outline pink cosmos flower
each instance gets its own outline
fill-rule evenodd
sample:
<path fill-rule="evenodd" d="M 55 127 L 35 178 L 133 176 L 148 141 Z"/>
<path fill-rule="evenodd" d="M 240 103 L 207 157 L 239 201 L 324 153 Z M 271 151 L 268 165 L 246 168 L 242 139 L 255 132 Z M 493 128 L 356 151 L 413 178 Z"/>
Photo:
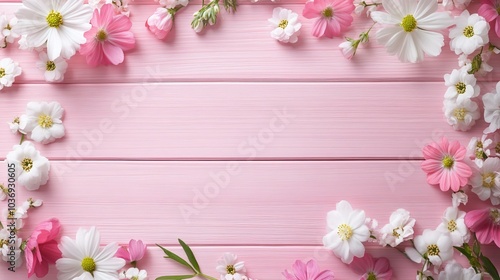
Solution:
<path fill-rule="evenodd" d="M 169 10 L 163 7 L 161 7 L 156 10 L 154 14 L 147 19 L 145 26 L 159 39 L 164 39 L 169 33 L 173 26 L 174 17 L 169 11 Z"/>
<path fill-rule="evenodd" d="M 96 9 L 91 20 L 92 28 L 84 34 L 87 41 L 81 46 L 80 53 L 86 56 L 87 63 L 92 66 L 102 65 L 119 64 L 124 61 L 124 52 L 135 47 L 135 39 L 133 34 L 130 30 L 132 23 L 130 19 L 126 16 L 121 14 L 116 15 L 112 4 L 104 4 L 100 10 Z"/>
<path fill-rule="evenodd" d="M 361 258 L 354 258 L 353 262 L 350 264 L 350 268 L 357 274 L 361 276 L 360 280 L 376 279 L 379 280 L 392 280 L 392 270 L 388 259 L 384 257 L 380 258 L 373 258 L 370 254 L 366 254 Z"/>
<path fill-rule="evenodd" d="M 353 20 L 352 13 L 355 8 L 353 1 L 345 0 L 315 0 L 306 2 L 303 12 L 303 16 L 309 19 L 318 18 L 314 24 L 313 29 L 313 36 L 318 37 L 325 36 L 331 38 L 335 36 L 339 36 L 346 28 L 350 26 Z"/>
<path fill-rule="evenodd" d="M 467 184 L 469 178 L 472 174 L 471 167 L 464 162 L 467 150 L 456 141 L 450 143 L 444 136 L 440 143 L 431 143 L 423 148 L 423 153 L 425 160 L 421 166 L 423 171 L 427 173 L 427 182 L 432 185 L 439 185 L 442 191 L 447 191 L 451 188 L 455 192 Z"/>
<path fill-rule="evenodd" d="M 315 260 L 311 260 L 307 262 L 307 264 L 299 260 L 297 260 L 292 266 L 292 273 L 287 270 L 282 273 L 286 280 L 334 280 L 334 273 L 329 270 L 320 271 L 318 266 Z"/>
<path fill-rule="evenodd" d="M 495 208 L 485 208 L 487 209 L 475 210 L 469 211 L 465 216 L 465 225 L 473 232 L 475 232 L 477 240 L 482 244 L 488 244 L 494 241 L 497 247 L 500 247 L 500 210 Z"/>
<path fill-rule="evenodd" d="M 49 264 L 54 264 L 61 256 L 61 252 L 58 247 L 58 242 L 54 239 L 58 236 L 60 229 L 60 222 L 54 218 L 37 225 L 27 242 L 25 252 L 25 256 L 28 273 L 28 277 L 31 277 L 34 273 L 39 279 L 47 275 L 49 268 Z"/>
<path fill-rule="evenodd" d="M 478 10 L 478 14 L 486 19 L 486 21 L 490 22 L 491 27 L 494 28 L 497 37 L 500 37 L 500 16 L 499 18 L 500 10 L 500 1 L 498 0 L 481 0 L 482 4 Z"/>
<path fill-rule="evenodd" d="M 130 263 L 135 263 L 143 258 L 145 254 L 147 248 L 145 244 L 140 240 L 136 240 L 132 239 L 129 242 L 128 249 L 124 247 L 120 247 L 114 257 L 118 257 L 123 259 Z"/>

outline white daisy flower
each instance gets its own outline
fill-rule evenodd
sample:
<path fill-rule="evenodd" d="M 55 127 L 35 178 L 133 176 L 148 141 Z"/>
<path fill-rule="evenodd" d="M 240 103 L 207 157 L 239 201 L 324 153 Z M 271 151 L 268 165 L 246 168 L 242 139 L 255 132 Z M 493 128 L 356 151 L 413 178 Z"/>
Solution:
<path fill-rule="evenodd" d="M 452 126 L 455 130 L 466 131 L 470 129 L 480 117 L 480 113 L 478 109 L 478 105 L 474 102 L 469 99 L 466 99 L 462 102 L 458 102 L 447 100 L 444 101 L 444 108 L 443 108 L 446 119 L 447 117 L 448 124 Z"/>
<path fill-rule="evenodd" d="M 22 35 L 26 35 L 27 45 L 37 48 L 47 44 L 47 52 L 50 60 L 54 60 L 61 56 L 67 59 L 74 55 L 81 45 L 87 41 L 83 34 L 91 28 L 90 20 L 92 17 L 92 8 L 82 0 L 47 0 L 43 1 L 37 0 L 23 0 L 23 5 L 16 13 L 18 21 L 14 28 L 16 32 Z"/>
<path fill-rule="evenodd" d="M 443 233 L 449 233 L 450 237 L 451 237 L 453 246 L 461 246 L 465 243 L 469 241 L 470 235 L 469 237 L 469 232 L 465 224 L 464 219 L 467 212 L 461 211 L 455 207 L 448 207 L 445 211 L 444 215 L 442 218 L 442 223 L 438 226 L 436 230 Z"/>
<path fill-rule="evenodd" d="M 46 81 L 51 82 L 60 82 L 64 80 L 64 75 L 67 69 L 68 65 L 65 59 L 59 57 L 54 60 L 50 60 L 45 52 L 40 52 L 39 57 L 40 60 L 36 63 L 37 68 L 44 71 L 44 77 Z"/>
<path fill-rule="evenodd" d="M 414 231 L 413 227 L 417 221 L 415 219 L 410 217 L 410 212 L 404 209 L 398 209 L 391 214 L 389 224 L 385 225 L 380 231 L 380 237 L 379 241 L 382 246 L 388 245 L 392 247 L 395 247 L 404 241 L 412 239 Z"/>
<path fill-rule="evenodd" d="M 449 87 L 448 88 L 444 96 L 447 99 L 453 99 L 459 102 L 475 97 L 479 96 L 480 90 L 479 85 L 476 84 L 476 79 L 474 75 L 468 73 L 467 68 L 463 67 L 459 69 L 454 69 L 451 74 L 444 74 L 445 85 Z"/>
<path fill-rule="evenodd" d="M 465 192 L 461 191 L 457 191 L 459 192 L 453 192 L 452 195 L 452 206 L 455 207 L 455 208 L 460 206 L 461 204 L 466 205 L 468 202 L 468 196 Z"/>
<path fill-rule="evenodd" d="M 469 179 L 469 183 L 472 187 L 472 192 L 476 193 L 481 200 L 484 201 L 490 199 L 493 205 L 500 205 L 500 158 L 491 157 L 486 159 L 481 167 L 476 167 L 471 178 Z"/>
<path fill-rule="evenodd" d="M 485 129 L 483 133 L 492 133 L 500 128 L 500 82 L 498 82 L 496 86 L 496 91 L 491 93 L 486 93 L 482 98 L 484 106 L 484 118 L 486 122 L 490 124 L 488 128 Z"/>
<path fill-rule="evenodd" d="M 128 269 L 126 270 L 128 271 L 123 271 L 119 276 L 120 279 L 139 280 L 146 280 L 148 279 L 147 272 L 146 270 L 139 270 L 138 268 L 132 267 Z"/>
<path fill-rule="evenodd" d="M 344 263 L 348 264 L 352 262 L 354 256 L 361 257 L 365 254 L 365 248 L 362 243 L 367 241 L 370 237 L 370 231 L 365 223 L 366 219 L 364 210 L 353 210 L 349 202 L 343 200 L 336 204 L 336 210 L 330 211 L 327 215 L 327 226 L 329 231 L 323 238 L 323 243 L 326 248 L 333 250 L 334 254 L 341 259 Z"/>
<path fill-rule="evenodd" d="M 20 117 L 20 129 L 27 133 L 30 138 L 37 142 L 47 144 L 52 142 L 59 138 L 62 138 L 65 134 L 65 130 L 61 119 L 63 115 L 64 110 L 58 102 L 29 102 L 27 105 L 26 113 Z"/>
<path fill-rule="evenodd" d="M 17 23 L 17 18 L 14 17 L 9 20 L 7 19 L 6 15 L 0 15 L 0 48 L 5 48 L 10 43 L 14 43 L 15 39 L 19 38 L 21 36 L 12 30 L 12 29 Z"/>
<path fill-rule="evenodd" d="M 298 15 L 291 10 L 278 7 L 273 9 L 273 17 L 268 20 L 272 25 L 274 29 L 271 33 L 271 37 L 281 42 L 286 43 L 296 43 L 300 34 L 301 24 L 298 20 Z"/>
<path fill-rule="evenodd" d="M 438 276 L 438 280 L 479 280 L 483 279 L 481 273 L 476 273 L 474 269 L 475 268 L 469 267 L 471 268 L 464 268 L 458 263 L 454 261 L 450 261 L 446 266 L 444 270 L 440 272 Z"/>
<path fill-rule="evenodd" d="M 452 24 L 452 18 L 448 12 L 436 12 L 439 4 L 434 0 L 383 0 L 382 5 L 387 12 L 373 11 L 370 15 L 375 22 L 390 25 L 381 29 L 376 34 L 378 41 L 386 47 L 388 52 L 392 55 L 397 55 L 400 60 L 404 62 L 418 62 L 424 60 L 424 53 L 430 56 L 436 56 L 441 53 L 441 49 L 444 45 L 444 39 L 443 35 L 437 32 L 446 28 Z"/>
<path fill-rule="evenodd" d="M 470 15 L 469 10 L 464 10 L 461 15 L 455 18 L 456 26 L 450 29 L 449 38 L 450 36 L 450 49 L 458 55 L 462 53 L 467 55 L 472 54 L 475 50 L 489 42 L 488 34 L 490 27 L 488 22 L 483 17 L 475 14 Z"/>
<path fill-rule="evenodd" d="M 19 184 L 24 186 L 29 190 L 36 190 L 42 185 L 46 184 L 49 178 L 50 163 L 49 163 L 48 159 L 40 155 L 39 151 L 37 151 L 32 143 L 28 141 L 24 141 L 21 145 L 15 145 L 12 151 L 7 154 L 6 160 L 7 164 L 15 164 L 16 168 L 16 177 Z"/>
<path fill-rule="evenodd" d="M 411 248 L 406 248 L 405 251 L 409 258 L 415 262 L 420 263 L 423 261 L 422 256 L 426 256 L 431 263 L 437 267 L 438 267 L 443 263 L 447 261 L 452 259 L 453 255 L 453 247 L 452 240 L 449 234 L 431 230 L 427 229 L 423 233 L 423 234 L 415 237 L 414 242 L 415 249 Z"/>
<path fill-rule="evenodd" d="M 63 257 L 56 261 L 56 267 L 58 271 L 58 279 L 61 280 L 73 279 L 77 277 L 84 277 L 80 279 L 94 279 L 99 280 L 118 279 L 119 276 L 118 271 L 127 263 L 123 259 L 115 257 L 118 247 L 117 243 L 113 243 L 109 244 L 103 248 L 100 248 L 100 233 L 93 227 L 88 230 L 80 228 L 77 232 L 75 241 L 67 236 L 62 236 L 59 246 Z"/>
<path fill-rule="evenodd" d="M 471 159 L 474 159 L 474 161 L 479 168 L 483 165 L 483 161 L 490 156 L 490 150 L 489 146 L 494 142 L 492 140 L 487 138 L 487 135 L 483 134 L 482 138 L 474 137 L 472 138 L 467 147 L 467 153 Z"/>
<path fill-rule="evenodd" d="M 220 280 L 241 280 L 245 278 L 246 269 L 243 261 L 239 262 L 236 262 L 237 256 L 231 253 L 224 253 L 224 255 L 218 260 L 216 269 L 220 274 Z"/>
<path fill-rule="evenodd" d="M 15 78 L 20 75 L 21 75 L 22 71 L 22 70 L 18 63 L 13 61 L 11 58 L 4 58 L 0 60 L 0 90 L 1 90 L 5 87 L 11 87 L 14 82 L 15 82 Z"/>

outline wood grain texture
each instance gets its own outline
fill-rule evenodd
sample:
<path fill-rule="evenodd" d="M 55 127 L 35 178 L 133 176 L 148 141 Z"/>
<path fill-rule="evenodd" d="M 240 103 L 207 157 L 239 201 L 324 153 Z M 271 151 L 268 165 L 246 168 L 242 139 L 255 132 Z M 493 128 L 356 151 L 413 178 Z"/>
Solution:
<path fill-rule="evenodd" d="M 267 21 L 271 16 L 274 5 L 242 5 L 236 16 L 222 12 L 220 21 L 215 27 L 209 28 L 202 34 L 197 34 L 190 29 L 191 16 L 200 6 L 192 5 L 176 16 L 176 25 L 166 42 L 158 40 L 144 27 L 144 23 L 156 8 L 151 5 L 138 5 L 131 7 L 133 26 L 132 30 L 136 36 L 137 45 L 134 50 L 126 54 L 125 61 L 120 67 L 106 67 L 90 68 L 81 55 L 75 55 L 70 61 L 70 66 L 63 83 L 108 83 L 141 82 L 147 79 L 157 81 L 326 81 L 443 81 L 443 75 L 458 67 L 456 54 L 450 52 L 448 44 L 443 49 L 443 54 L 436 58 L 429 58 L 421 64 L 403 64 L 396 58 L 387 54 L 384 48 L 373 39 L 367 48 L 360 48 L 354 61 L 347 61 L 337 48 L 343 39 L 318 39 L 311 35 L 313 20 L 301 19 L 303 24 L 302 35 L 296 45 L 283 45 L 270 37 L 271 27 Z M 43 83 L 43 73 L 34 66 L 38 56 L 34 53 L 20 52 L 14 46 L 0 51 L 0 57 L 9 56 L 20 63 L 25 73 L 17 79 L 19 83 Z M 372 22 L 362 15 L 345 35 L 353 38 L 370 27 Z M 20 4 L 0 4 L 0 10 L 12 15 Z M 286 4 L 282 6 L 301 14 L 303 4 Z M 500 77 L 497 70 L 482 79 L 497 82 Z M 492 66 L 500 66 L 500 60 L 492 59 Z M 154 76 L 149 75 L 153 68 Z"/>
<path fill-rule="evenodd" d="M 38 145 L 43 155 L 53 159 L 71 160 L 96 159 L 242 159 L 321 159 L 370 158 L 421 158 L 421 147 L 446 135 L 451 139 L 460 139 L 465 146 L 471 137 L 479 135 L 486 125 L 480 122 L 473 131 L 466 133 L 457 133 L 447 124 L 441 109 L 445 87 L 442 83 L 171 83 L 165 84 L 44 85 L 16 85 L 16 91 L 0 95 L 1 122 L 5 123 L 24 112 L 27 103 L 34 100 L 41 101 L 57 100 L 66 110 L 64 121 L 67 131 L 65 138 L 49 145 Z M 19 136 L 7 134 L 0 138 L 0 154 L 3 158 L 14 144 L 19 141 Z M 494 83 L 484 84 L 483 91 L 492 90 Z"/>

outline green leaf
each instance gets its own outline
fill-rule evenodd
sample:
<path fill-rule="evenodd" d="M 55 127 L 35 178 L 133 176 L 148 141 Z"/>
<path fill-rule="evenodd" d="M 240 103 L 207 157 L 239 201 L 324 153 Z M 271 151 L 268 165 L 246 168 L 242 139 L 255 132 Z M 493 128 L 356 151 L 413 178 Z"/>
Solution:
<path fill-rule="evenodd" d="M 454 246 L 454 248 L 465 256 L 470 260 L 472 256 L 470 250 L 468 250 L 465 248 L 460 247 L 456 246 Z"/>
<path fill-rule="evenodd" d="M 190 262 L 196 271 L 197 272 L 201 272 L 199 265 L 194 255 L 194 254 L 190 248 L 185 242 L 180 239 L 177 239 L 184 250 Z"/>
<path fill-rule="evenodd" d="M 194 275 L 183 275 L 165 276 L 161 276 L 156 278 L 156 280 L 178 280 L 189 279 L 194 277 L 197 276 L 196 274 Z"/>
<path fill-rule="evenodd" d="M 482 255 L 481 254 L 480 258 L 483 263 L 483 266 L 486 271 L 487 272 L 489 273 L 493 280 L 500 280 L 500 278 L 499 274 L 497 270 L 491 261 L 486 257 Z"/>
<path fill-rule="evenodd" d="M 473 252 L 476 256 L 480 256 L 481 251 L 479 243 L 476 239 L 473 244 Z"/>
<path fill-rule="evenodd" d="M 167 256 L 164 258 L 169 258 L 189 268 L 195 272 L 196 272 L 192 266 L 186 261 L 174 253 L 166 249 L 158 244 L 155 244 L 159 247 L 160 247 Z M 186 278 L 179 278 L 182 279 L 188 279 Z"/>

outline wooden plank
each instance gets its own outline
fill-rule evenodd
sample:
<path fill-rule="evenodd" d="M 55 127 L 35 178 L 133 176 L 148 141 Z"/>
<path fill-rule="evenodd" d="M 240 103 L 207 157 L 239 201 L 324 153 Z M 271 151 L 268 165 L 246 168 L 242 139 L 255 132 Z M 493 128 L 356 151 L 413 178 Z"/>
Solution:
<path fill-rule="evenodd" d="M 242 5 L 236 16 L 223 12 L 219 24 L 214 28 L 210 28 L 203 34 L 197 34 L 190 29 L 191 16 L 199 6 L 193 5 L 177 16 L 175 31 L 167 41 L 156 40 L 144 26 L 144 22 L 153 12 L 155 7 L 151 5 L 138 5 L 132 7 L 133 32 L 136 36 L 137 45 L 136 49 L 127 53 L 124 64 L 120 67 L 107 67 L 89 68 L 82 56 L 76 55 L 71 59 L 64 83 L 73 83 L 138 82 L 151 77 L 150 73 L 153 69 L 155 81 L 378 81 L 443 81 L 443 75 L 458 67 L 456 54 L 450 52 L 448 44 L 444 48 L 443 54 L 437 58 L 430 58 L 419 64 L 403 64 L 394 57 L 387 55 L 386 50 L 373 39 L 368 49 L 360 49 L 354 62 L 344 59 L 337 47 L 343 39 L 318 39 L 311 35 L 313 20 L 301 19 L 303 26 L 303 32 L 297 45 L 282 45 L 270 37 L 271 28 L 267 20 L 272 14 L 273 5 Z M 17 81 L 21 83 L 35 83 L 44 82 L 42 72 L 34 66 L 38 56 L 34 53 L 19 52 L 16 48 L 8 48 L 0 51 L 0 57 L 8 56 L 19 62 L 25 72 Z M 372 22 L 364 17 L 356 21 L 346 36 L 357 37 L 359 33 L 368 29 Z M 0 9 L 7 14 L 13 14 L 20 4 L 0 4 Z M 284 7 L 289 8 L 300 14 L 303 9 L 303 4 L 283 4 Z M 496 71 L 483 79 L 490 81 L 500 80 L 500 72 Z M 500 59 L 493 58 L 491 64 L 496 67 L 500 66 Z"/>
<path fill-rule="evenodd" d="M 337 202 L 341 200 L 350 201 L 354 208 L 363 208 L 369 217 L 377 219 L 381 225 L 387 223 L 391 212 L 402 207 L 410 211 L 417 220 L 416 232 L 437 227 L 446 208 L 451 205 L 451 195 L 427 184 L 419 161 L 324 161 L 212 162 L 104 161 L 92 162 L 88 161 L 68 167 L 59 161 L 52 161 L 51 180 L 37 192 L 28 192 L 22 188 L 18 188 L 18 201 L 29 196 L 42 199 L 45 206 L 31 212 L 26 232 L 30 232 L 34 225 L 53 216 L 59 218 L 64 228 L 64 234 L 74 235 L 79 227 L 97 226 L 101 229 L 104 243 L 113 241 L 125 243 L 131 238 L 141 238 L 150 245 L 159 242 L 175 242 L 180 236 L 194 245 L 311 245 L 321 244 L 321 238 L 326 233 L 326 213 L 334 209 Z M 484 203 L 475 204 L 472 193 L 468 207 L 484 207 Z"/>
<path fill-rule="evenodd" d="M 101 159 L 267 159 L 398 158 L 420 158 L 422 146 L 445 135 L 452 139 L 460 139 L 465 146 L 471 137 L 480 135 L 486 124 L 480 123 L 473 131 L 466 133 L 457 133 L 447 124 L 442 112 L 443 95 L 446 88 L 442 83 L 172 83 L 160 84 L 46 85 L 17 85 L 15 92 L 7 92 L 0 95 L 0 120 L 5 124 L 24 111 L 27 103 L 34 100 L 47 101 L 58 100 L 66 110 L 64 121 L 68 134 L 60 141 L 47 145 L 38 145 L 43 154 L 49 158 L 66 160 Z M 8 127 L 4 125 L 4 135 L 0 140 L 0 154 L 3 158 L 20 137 L 8 133 Z M 485 86 L 483 90 L 489 90 L 495 86 L 491 83 Z"/>

